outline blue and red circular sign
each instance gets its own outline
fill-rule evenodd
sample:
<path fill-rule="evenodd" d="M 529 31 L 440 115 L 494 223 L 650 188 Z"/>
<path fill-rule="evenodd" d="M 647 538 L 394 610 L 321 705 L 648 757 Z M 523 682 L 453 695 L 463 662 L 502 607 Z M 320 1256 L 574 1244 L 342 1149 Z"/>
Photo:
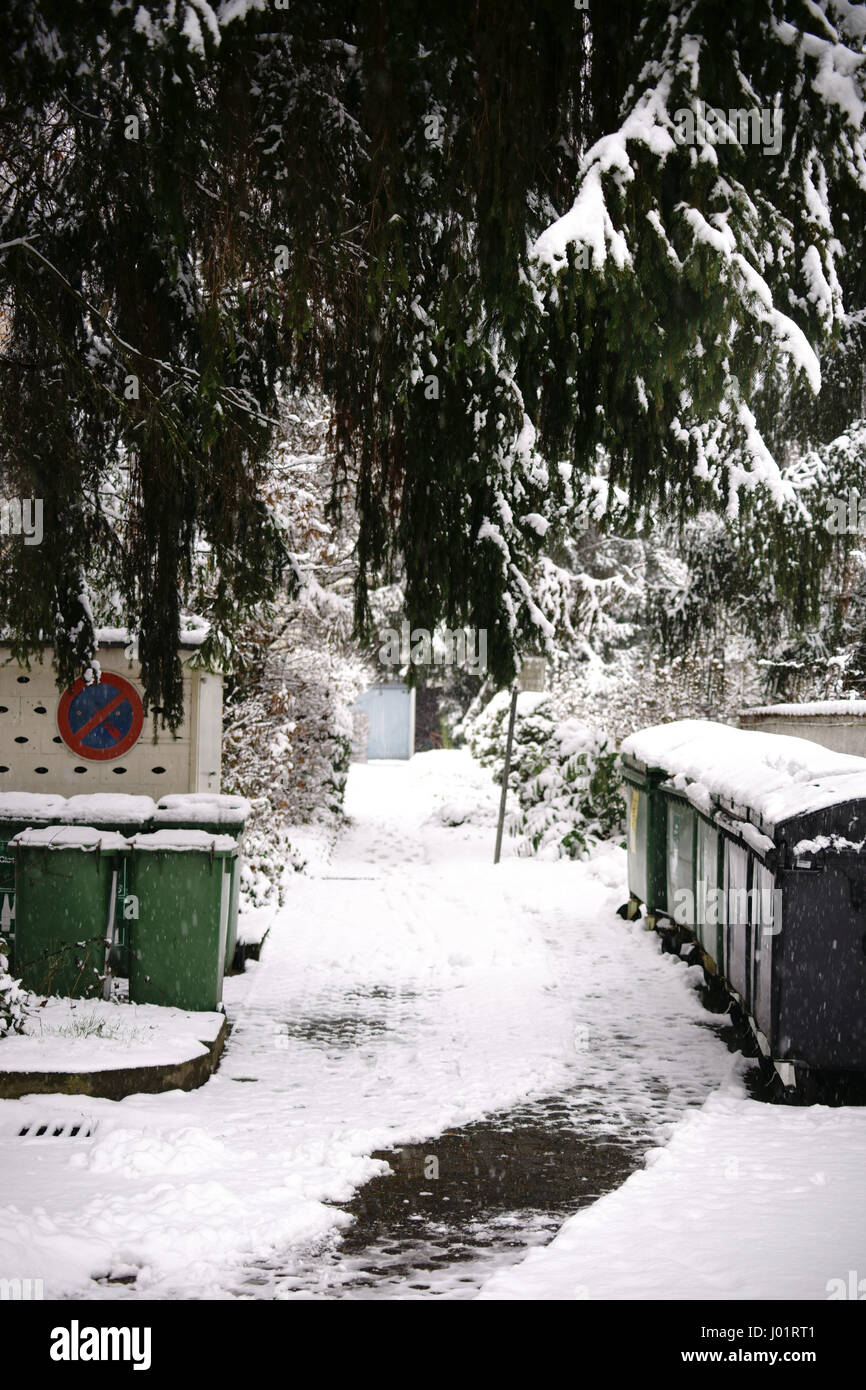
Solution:
<path fill-rule="evenodd" d="M 81 678 L 65 691 L 59 703 L 57 720 L 59 732 L 65 744 L 77 755 L 90 760 L 109 760 L 124 755 L 137 742 L 143 726 L 144 714 L 141 698 L 133 685 L 123 677 L 104 670 L 98 683 L 88 684 Z"/>

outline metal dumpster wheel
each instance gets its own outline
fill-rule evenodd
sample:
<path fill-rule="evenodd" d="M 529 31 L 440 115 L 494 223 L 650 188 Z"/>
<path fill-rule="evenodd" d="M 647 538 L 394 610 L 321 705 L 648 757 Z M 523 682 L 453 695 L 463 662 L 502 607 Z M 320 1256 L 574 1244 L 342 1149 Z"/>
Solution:
<path fill-rule="evenodd" d="M 632 895 L 631 895 L 628 900 L 617 909 L 617 913 L 622 919 L 630 921 L 636 920 L 642 918 L 641 901 Z"/>
<path fill-rule="evenodd" d="M 810 1106 L 819 1102 L 823 1096 L 820 1076 L 807 1067 L 797 1066 L 795 1070 L 795 1080 L 793 1086 L 784 1083 L 771 1059 L 761 1055 L 760 1062 L 760 1070 L 767 1087 L 767 1098 L 770 1103 L 797 1107 L 802 1106 Z"/>

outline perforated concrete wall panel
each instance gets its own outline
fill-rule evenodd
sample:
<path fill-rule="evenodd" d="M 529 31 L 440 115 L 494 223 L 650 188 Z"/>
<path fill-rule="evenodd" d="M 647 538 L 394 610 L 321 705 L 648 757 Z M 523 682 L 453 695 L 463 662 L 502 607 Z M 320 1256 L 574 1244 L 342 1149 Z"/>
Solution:
<path fill-rule="evenodd" d="M 121 792 L 158 797 L 168 793 L 220 791 L 222 732 L 222 675 L 189 667 L 192 650 L 180 653 L 184 666 L 184 720 L 175 736 L 158 726 L 155 737 L 152 716 L 146 716 L 140 738 L 126 754 L 104 761 L 83 758 L 67 747 L 59 733 L 57 718 L 61 692 L 57 688 L 48 649 L 42 663 L 35 661 L 28 672 L 10 659 L 9 649 L 0 646 L 0 791 L 53 792 L 68 796 L 88 792 Z M 141 692 L 139 662 L 128 659 L 123 648 L 101 647 L 98 655 L 103 671 L 122 675 Z"/>

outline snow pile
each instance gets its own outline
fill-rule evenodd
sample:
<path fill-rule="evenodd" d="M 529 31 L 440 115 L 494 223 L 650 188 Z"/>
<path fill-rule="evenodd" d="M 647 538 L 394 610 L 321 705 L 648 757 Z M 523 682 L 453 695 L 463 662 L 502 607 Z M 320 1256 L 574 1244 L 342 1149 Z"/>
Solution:
<path fill-rule="evenodd" d="M 509 817 L 508 829 L 517 840 L 517 853 L 549 859 L 584 857 L 590 844 L 621 832 L 622 810 L 616 754 L 605 735 L 578 720 L 558 718 L 550 695 L 526 692 L 518 696 L 509 784 L 516 794 L 518 807 Z M 495 779 L 501 781 L 511 697 L 504 691 L 497 694 L 474 720 L 466 722 L 465 731 L 469 747 L 482 764 L 492 767 Z"/>
<path fill-rule="evenodd" d="M 702 720 L 682 720 L 640 731 L 623 740 L 621 751 L 648 765 L 664 769 L 699 804 L 704 800 L 706 810 L 714 797 L 748 808 L 770 824 L 843 801 L 866 798 L 866 759 L 839 753 L 805 739 L 736 728 Z"/>
<path fill-rule="evenodd" d="M 169 1174 L 180 1175 L 200 1174 L 206 1177 L 214 1168 L 227 1162 L 227 1149 L 224 1143 L 199 1128 L 188 1126 L 177 1131 L 156 1129 L 144 1136 L 139 1129 L 114 1129 L 88 1154 L 79 1154 L 74 1166 L 101 1174 L 119 1174 L 135 1178 Z M 255 1151 L 251 1149 L 238 1157 L 250 1161 L 255 1159 Z"/>

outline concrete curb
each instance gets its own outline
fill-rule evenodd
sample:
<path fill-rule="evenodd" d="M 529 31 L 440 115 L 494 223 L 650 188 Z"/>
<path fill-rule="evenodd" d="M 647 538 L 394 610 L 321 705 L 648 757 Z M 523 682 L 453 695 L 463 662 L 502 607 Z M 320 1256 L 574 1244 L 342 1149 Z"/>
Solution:
<path fill-rule="evenodd" d="M 182 1062 L 150 1067 L 115 1068 L 88 1072 L 50 1072 L 0 1071 L 0 1099 L 17 1099 L 29 1094 L 73 1094 L 116 1100 L 138 1093 L 160 1093 L 177 1089 L 188 1091 L 203 1085 L 216 1070 L 228 1035 L 228 1022 L 224 1019 L 217 1035 L 210 1043 L 203 1042 L 208 1052 Z"/>

